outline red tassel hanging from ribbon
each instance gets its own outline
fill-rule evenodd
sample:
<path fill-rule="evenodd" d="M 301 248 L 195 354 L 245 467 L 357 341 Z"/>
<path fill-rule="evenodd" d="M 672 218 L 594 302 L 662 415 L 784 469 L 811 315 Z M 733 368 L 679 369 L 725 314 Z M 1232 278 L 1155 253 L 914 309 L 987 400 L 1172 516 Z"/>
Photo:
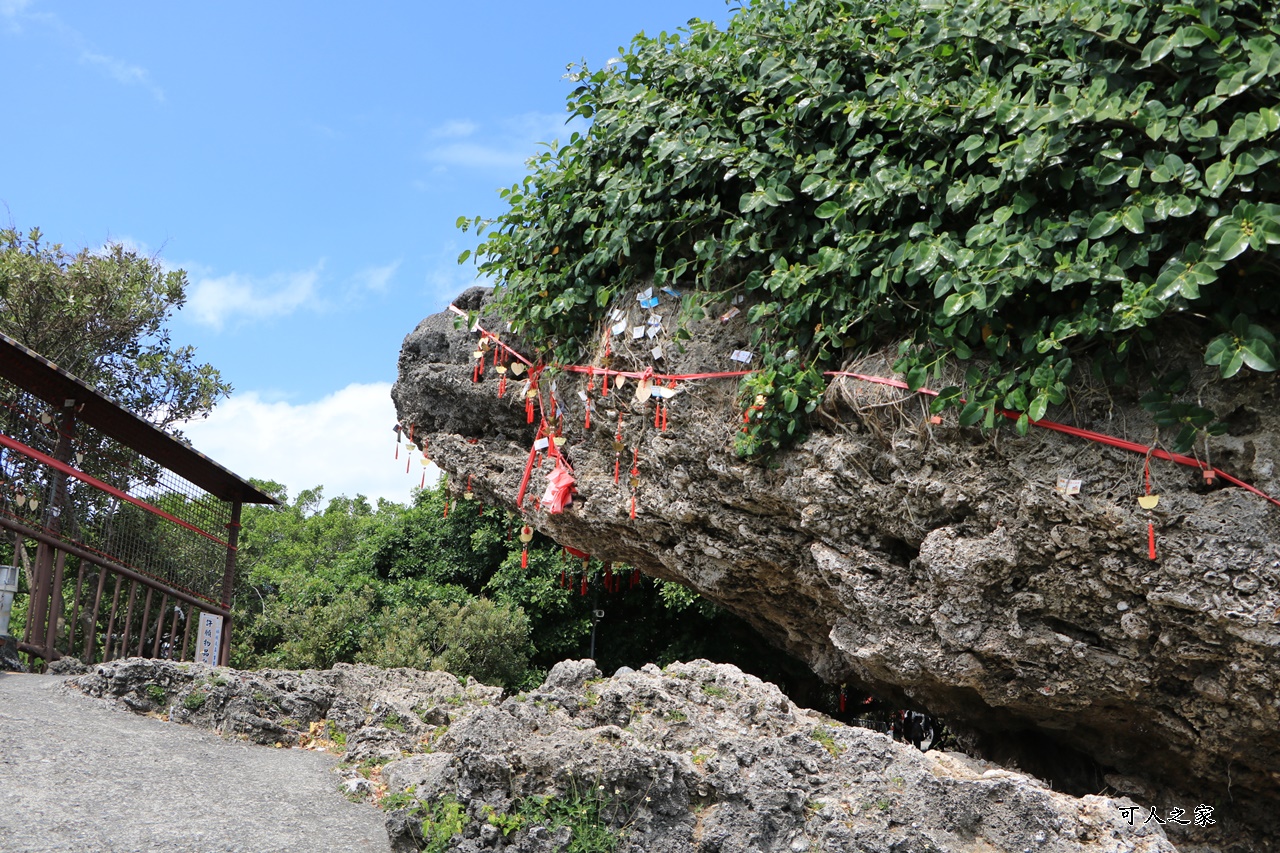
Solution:
<path fill-rule="evenodd" d="M 444 503 L 443 518 L 447 519 L 449 514 L 450 502 L 447 498 Z"/>
<path fill-rule="evenodd" d="M 585 414 L 584 430 L 590 430 L 591 422 L 591 415 L 592 405 L 589 397 L 584 406 Z"/>
<path fill-rule="evenodd" d="M 418 489 L 425 489 L 427 486 L 427 469 L 423 467 L 422 472 L 422 482 L 418 484 Z"/>
<path fill-rule="evenodd" d="M 630 511 L 630 518 L 634 520 L 636 517 L 636 490 L 639 484 L 638 451 L 638 446 L 633 451 L 633 465 L 630 471 L 631 502 Z"/>
<path fill-rule="evenodd" d="M 586 573 L 584 572 L 582 575 L 581 579 L 580 596 L 586 596 L 588 589 L 588 582 Z"/>
<path fill-rule="evenodd" d="M 846 686 L 842 683 L 839 693 L 838 708 L 840 713 L 845 713 L 847 706 L 847 695 Z"/>
<path fill-rule="evenodd" d="M 1149 521 L 1149 534 L 1148 538 L 1149 552 L 1149 558 L 1152 560 L 1156 560 L 1157 556 L 1154 527 L 1153 523 Z"/>
<path fill-rule="evenodd" d="M 630 586 L 634 588 L 639 585 L 640 580 L 640 576 L 639 571 L 633 570 L 631 577 L 631 581 Z"/>
<path fill-rule="evenodd" d="M 594 367 L 589 369 L 589 379 L 587 389 L 588 392 L 594 391 L 595 387 L 595 371 Z"/>
<path fill-rule="evenodd" d="M 618 485 L 620 476 L 620 456 L 623 449 L 622 422 L 623 415 L 620 411 L 618 419 L 618 426 L 615 438 L 614 448 L 615 452 L 615 462 L 614 483 Z"/>
<path fill-rule="evenodd" d="M 528 569 L 528 547 L 526 543 L 522 549 L 521 565 L 522 569 Z"/>
<path fill-rule="evenodd" d="M 662 404 L 660 400 L 655 407 L 654 424 L 654 428 L 656 429 L 660 428 Z"/>
<path fill-rule="evenodd" d="M 526 395 L 526 415 L 527 423 L 532 424 L 534 421 L 534 413 L 533 398 Z"/>
<path fill-rule="evenodd" d="M 566 572 L 563 568 L 560 575 L 560 588 L 567 588 L 567 577 Z"/>

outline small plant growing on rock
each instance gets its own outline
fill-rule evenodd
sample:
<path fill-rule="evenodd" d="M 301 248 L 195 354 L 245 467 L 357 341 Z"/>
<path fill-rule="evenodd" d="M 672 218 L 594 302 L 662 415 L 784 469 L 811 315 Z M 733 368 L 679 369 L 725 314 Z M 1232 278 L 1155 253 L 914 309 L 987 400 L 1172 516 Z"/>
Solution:
<path fill-rule="evenodd" d="M 703 693 L 709 696 L 717 698 L 729 698 L 733 695 L 729 689 L 714 683 L 704 683 L 702 686 Z"/>
<path fill-rule="evenodd" d="M 166 696 L 166 692 L 159 684 L 149 684 L 145 689 L 146 696 L 154 703 L 158 705 L 164 703 Z"/>
<path fill-rule="evenodd" d="M 186 710 L 194 712 L 199 711 L 207 701 L 208 695 L 204 690 L 198 688 L 189 693 L 183 698 L 182 705 Z"/>
<path fill-rule="evenodd" d="M 392 711 L 385 716 L 382 722 L 383 727 L 389 730 L 399 732 L 405 732 L 405 726 L 404 722 L 399 715 Z"/>
<path fill-rule="evenodd" d="M 843 753 L 844 747 L 836 741 L 831 731 L 825 727 L 819 726 L 813 730 L 812 737 L 816 741 L 833 756 L 838 756 Z"/>
<path fill-rule="evenodd" d="M 497 811 L 493 806 L 487 805 L 484 808 L 484 815 L 487 822 L 500 830 L 504 837 L 508 837 L 514 832 L 522 828 L 526 819 L 519 814 L 511 814 Z"/>
<path fill-rule="evenodd" d="M 427 853 L 444 853 L 449 849 L 452 838 L 462 833 L 466 823 L 467 817 L 465 808 L 452 796 L 446 796 L 437 803 L 421 806 L 419 812 L 422 818 L 422 852 Z"/>

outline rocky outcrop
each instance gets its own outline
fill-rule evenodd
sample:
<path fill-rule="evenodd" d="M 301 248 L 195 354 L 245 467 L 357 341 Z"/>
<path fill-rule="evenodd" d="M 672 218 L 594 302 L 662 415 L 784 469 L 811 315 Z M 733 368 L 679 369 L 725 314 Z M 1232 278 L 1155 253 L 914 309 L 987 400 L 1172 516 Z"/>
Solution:
<path fill-rule="evenodd" d="M 538 689 L 502 699 L 496 689 L 462 684 L 447 674 L 341 666 L 326 672 L 243 671 L 133 659 L 103 665 L 69 683 L 136 712 L 168 712 L 170 718 L 269 743 L 283 731 L 291 737 L 277 745 L 311 744 L 311 732 L 346 732 L 347 762 L 381 767 L 373 783 L 353 775 L 346 787 L 354 792 L 376 787 L 395 850 L 505 851 L 613 850 L 630 853 L 844 850 L 961 851 L 1112 851 L 1171 853 L 1174 849 L 1159 823 L 1143 821 L 1146 811 L 1130 800 L 1056 793 L 1033 778 L 955 753 L 921 752 L 874 731 L 846 726 L 795 705 L 776 688 L 727 665 L 699 661 L 602 676 L 590 660 L 559 663 Z M 1215 825 L 1196 830 L 1212 850 Z"/>
<path fill-rule="evenodd" d="M 730 447 L 742 417 L 732 381 L 688 383 L 670 403 L 668 430 L 654 429 L 652 406 L 635 400 L 632 385 L 595 400 L 592 428 L 583 428 L 585 377 L 561 373 L 556 388 L 578 495 L 561 515 L 523 508 L 529 523 L 566 545 L 685 584 L 737 614 L 831 682 L 851 682 L 884 697 L 943 716 L 981 748 L 1013 755 L 1026 766 L 1040 754 L 1068 787 L 1119 790 L 1160 808 L 1214 801 L 1243 841 L 1264 849 L 1276 832 L 1280 760 L 1280 508 L 1240 488 L 1205 482 L 1196 470 L 1162 462 L 1151 463 L 1160 506 L 1148 512 L 1135 503 L 1143 488 L 1144 456 L 1034 428 L 1026 438 L 959 427 L 951 415 L 932 425 L 920 401 L 899 390 L 842 379 L 832 383 L 808 441 L 762 465 L 738 459 Z M 404 340 L 394 396 L 401 423 L 412 426 L 433 460 L 487 503 L 513 507 L 533 437 L 518 382 L 499 400 L 492 369 L 479 384 L 471 380 L 477 336 L 443 313 L 426 319 Z M 1230 400 L 1207 391 L 1200 402 L 1228 415 L 1229 433 L 1211 442 L 1213 463 L 1274 494 L 1280 490 L 1280 408 L 1273 378 L 1227 383 Z M 713 305 L 706 319 L 683 319 L 689 341 L 667 341 L 664 371 L 731 370 L 727 353 L 746 344 L 745 314 L 724 323 Z M 1083 427 L 1150 441 L 1151 416 L 1100 389 L 1080 387 L 1069 411 L 1050 413 Z M 614 484 L 614 433 L 622 414 L 626 464 L 638 448 L 640 474 L 633 520 L 627 477 Z M 497 332 L 506 325 L 486 312 L 485 291 L 473 288 L 457 301 Z M 641 348 L 614 341 L 613 366 L 651 367 Z M 857 365 L 862 373 L 891 376 L 888 360 L 869 359 Z M 1054 486 L 1060 477 L 1084 480 L 1079 495 L 1058 494 Z M 529 496 L 541 495 L 549 466 L 533 477 Z M 1148 521 L 1154 526 L 1158 559 L 1148 557 Z"/>

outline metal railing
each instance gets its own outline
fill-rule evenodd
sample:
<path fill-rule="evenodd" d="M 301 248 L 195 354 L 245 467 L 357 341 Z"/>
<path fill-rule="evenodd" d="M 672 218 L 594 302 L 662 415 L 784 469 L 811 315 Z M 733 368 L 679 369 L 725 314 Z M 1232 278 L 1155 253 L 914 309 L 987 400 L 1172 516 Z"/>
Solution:
<path fill-rule="evenodd" d="M 224 617 L 224 635 L 218 662 L 225 663 L 230 624 L 229 605 L 240 502 L 221 500 L 132 449 L 77 421 L 74 405 L 57 412 L 39 398 L 0 381 L 0 526 L 8 532 L 6 562 L 18 570 L 27 595 L 24 627 L 19 649 L 47 662 L 69 654 L 89 663 L 132 655 L 187 659 L 199 610 Z"/>

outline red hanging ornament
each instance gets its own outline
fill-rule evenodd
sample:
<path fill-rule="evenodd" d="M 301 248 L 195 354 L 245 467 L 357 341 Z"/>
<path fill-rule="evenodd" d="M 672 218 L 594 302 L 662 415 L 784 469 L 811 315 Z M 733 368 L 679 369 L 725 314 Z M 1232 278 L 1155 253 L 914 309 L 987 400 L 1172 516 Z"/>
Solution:
<path fill-rule="evenodd" d="M 567 587 L 567 579 L 566 572 L 563 568 L 560 574 L 560 587 L 563 588 Z"/>
<path fill-rule="evenodd" d="M 847 706 L 847 695 L 846 686 L 842 683 L 839 693 L 838 708 L 840 713 L 845 713 Z"/>
<path fill-rule="evenodd" d="M 585 571 L 582 575 L 581 579 L 580 596 L 586 596 L 588 589 L 588 580 Z"/>
<path fill-rule="evenodd" d="M 584 430 L 590 430 L 592 405 L 589 396 L 584 405 L 585 415 Z"/>
<path fill-rule="evenodd" d="M 1157 553 L 1153 518 L 1151 518 L 1151 511 L 1159 504 L 1159 496 L 1151 494 L 1150 459 L 1149 454 L 1144 465 L 1144 495 L 1138 499 L 1138 503 L 1148 514 L 1148 556 L 1153 561 L 1157 559 Z"/>
<path fill-rule="evenodd" d="M 449 514 L 449 506 L 450 502 L 447 498 L 444 503 L 443 514 L 443 518 L 447 519 Z"/>
<path fill-rule="evenodd" d="M 532 424 L 534 421 L 534 414 L 533 397 L 527 393 L 526 398 L 526 415 L 527 423 Z"/>
<path fill-rule="evenodd" d="M 622 430 L 622 420 L 623 416 L 620 411 L 618 418 L 618 427 L 615 436 L 614 448 L 615 456 L 615 462 L 614 483 L 618 484 L 620 477 L 620 457 L 621 453 L 624 448 Z"/>
<path fill-rule="evenodd" d="M 588 392 L 594 391 L 595 387 L 595 368 L 591 366 L 588 370 L 589 379 L 587 389 Z"/>
<path fill-rule="evenodd" d="M 633 465 L 630 471 L 630 479 L 629 483 L 631 491 L 630 519 L 636 519 L 636 491 L 639 485 L 638 450 L 637 446 L 633 451 Z"/>
<path fill-rule="evenodd" d="M 528 569 L 528 546 L 529 545 L 525 544 L 522 549 L 521 565 L 522 569 Z"/>
<path fill-rule="evenodd" d="M 640 579 L 639 571 L 633 570 L 631 577 L 631 581 L 630 586 L 634 588 L 639 585 Z"/>

